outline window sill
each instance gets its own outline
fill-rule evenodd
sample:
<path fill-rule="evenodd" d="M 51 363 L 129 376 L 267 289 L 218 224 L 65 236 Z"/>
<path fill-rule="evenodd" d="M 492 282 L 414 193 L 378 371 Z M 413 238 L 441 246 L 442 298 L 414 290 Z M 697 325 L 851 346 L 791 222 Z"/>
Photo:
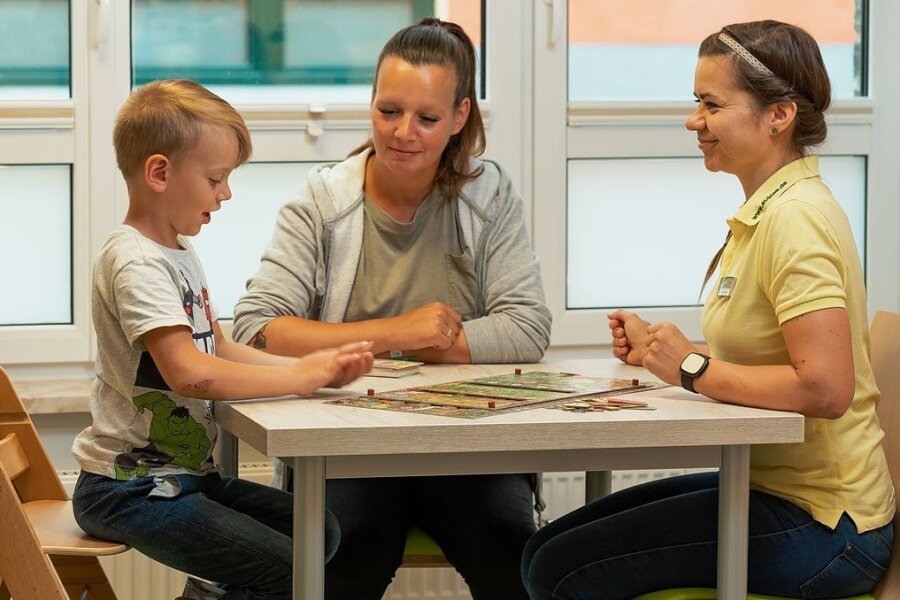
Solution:
<path fill-rule="evenodd" d="M 39 414 L 90 413 L 89 402 L 92 379 L 56 379 L 52 380 L 33 380 L 12 382 L 29 415 Z"/>

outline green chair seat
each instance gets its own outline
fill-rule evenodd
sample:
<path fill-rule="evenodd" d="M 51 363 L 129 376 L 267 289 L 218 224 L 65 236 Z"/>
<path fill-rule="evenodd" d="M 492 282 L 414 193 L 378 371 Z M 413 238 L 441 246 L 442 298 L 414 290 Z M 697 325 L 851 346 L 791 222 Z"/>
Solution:
<path fill-rule="evenodd" d="M 659 591 L 641 595 L 632 600 L 716 600 L 716 590 L 707 588 L 678 588 Z M 794 600 L 792 599 L 783 597 L 754 594 L 747 594 L 747 600 Z M 844 599 L 842 600 L 875 600 L 871 595 L 863 595 Z"/>
<path fill-rule="evenodd" d="M 409 532 L 407 536 L 403 560 L 403 566 L 408 567 L 448 567 L 450 565 L 438 544 L 425 532 L 417 527 L 413 527 Z"/>

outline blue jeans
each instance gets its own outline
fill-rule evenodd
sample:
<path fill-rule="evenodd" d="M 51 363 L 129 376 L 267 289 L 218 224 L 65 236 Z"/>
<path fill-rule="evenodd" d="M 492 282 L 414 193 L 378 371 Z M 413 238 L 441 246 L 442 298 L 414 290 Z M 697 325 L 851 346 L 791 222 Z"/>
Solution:
<path fill-rule="evenodd" d="M 701 473 L 655 481 L 609 495 L 550 523 L 535 534 L 526 546 L 522 563 L 522 576 L 532 600 L 628 599 L 647 592 L 680 587 L 716 587 L 718 473 Z M 855 596 L 869 592 L 885 572 L 890 556 L 893 534 L 892 524 L 858 535 L 854 522 L 844 513 L 834 531 L 814 520 L 806 511 L 789 502 L 759 491 L 750 491 L 748 588 L 751 593 L 811 599 Z"/>
<path fill-rule="evenodd" d="M 213 474 L 205 476 L 177 475 L 182 491 L 173 498 L 149 496 L 155 485 L 152 476 L 122 482 L 92 473 L 81 472 L 72 498 L 76 520 L 84 531 L 97 537 L 128 544 L 143 554 L 165 565 L 225 585 L 227 599 L 290 600 L 292 596 L 292 497 L 290 493 L 243 480 Z M 334 553 L 341 535 L 333 516 L 326 513 L 325 544 L 328 558 Z"/>
<path fill-rule="evenodd" d="M 486 475 L 482 476 L 446 476 L 328 480 L 326 484 L 326 504 L 337 518 L 341 529 L 341 546 L 326 568 L 325 592 L 327 600 L 380 600 L 401 563 L 407 531 L 414 525 L 429 533 L 441 547 L 449 561 L 466 580 L 474 600 L 528 600 L 519 575 L 523 547 L 535 530 L 531 482 L 529 475 Z"/>

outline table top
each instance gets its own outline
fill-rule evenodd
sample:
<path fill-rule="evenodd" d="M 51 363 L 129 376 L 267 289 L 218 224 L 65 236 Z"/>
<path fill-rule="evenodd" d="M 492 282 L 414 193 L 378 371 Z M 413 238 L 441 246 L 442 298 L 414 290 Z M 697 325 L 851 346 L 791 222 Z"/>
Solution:
<path fill-rule="evenodd" d="M 513 372 L 513 369 L 567 372 L 593 376 L 654 379 L 645 369 L 625 365 L 614 359 L 582 359 L 521 365 L 425 365 L 419 374 L 396 379 L 365 377 L 340 390 L 323 390 L 313 396 L 216 403 L 216 420 L 227 430 L 267 456 L 291 457 L 443 454 L 516 451 L 555 451 L 630 448 L 689 447 L 798 442 L 803 440 L 804 418 L 796 413 L 749 408 L 722 403 L 673 387 L 651 390 L 635 395 L 657 409 L 577 413 L 539 407 L 475 419 L 467 419 L 325 404 L 328 399 L 363 394 L 370 387 L 377 392 Z"/>

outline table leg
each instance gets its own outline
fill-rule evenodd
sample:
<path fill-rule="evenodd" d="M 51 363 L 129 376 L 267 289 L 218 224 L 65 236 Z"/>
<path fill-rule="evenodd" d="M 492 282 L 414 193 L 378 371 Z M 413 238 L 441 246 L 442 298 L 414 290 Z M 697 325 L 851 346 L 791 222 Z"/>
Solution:
<path fill-rule="evenodd" d="M 324 546 L 325 486 L 326 463 L 324 457 L 302 457 L 289 460 L 294 470 L 294 486 L 293 501 L 294 509 L 293 532 L 293 599 L 298 600 L 322 600 L 324 596 L 324 566 L 325 550 Z"/>
<path fill-rule="evenodd" d="M 612 471 L 589 471 L 585 473 L 585 502 L 586 504 L 610 494 L 612 486 Z"/>
<path fill-rule="evenodd" d="M 717 569 L 718 595 L 719 600 L 746 599 L 747 589 L 749 497 L 749 468 L 750 446 L 746 445 L 722 446 L 722 458 L 719 476 L 720 480 L 718 526 L 718 565 Z"/>
<path fill-rule="evenodd" d="M 220 471 L 222 475 L 232 477 L 237 477 L 238 473 L 239 449 L 237 437 L 222 428 L 219 428 L 217 448 L 219 454 L 218 459 Z"/>

